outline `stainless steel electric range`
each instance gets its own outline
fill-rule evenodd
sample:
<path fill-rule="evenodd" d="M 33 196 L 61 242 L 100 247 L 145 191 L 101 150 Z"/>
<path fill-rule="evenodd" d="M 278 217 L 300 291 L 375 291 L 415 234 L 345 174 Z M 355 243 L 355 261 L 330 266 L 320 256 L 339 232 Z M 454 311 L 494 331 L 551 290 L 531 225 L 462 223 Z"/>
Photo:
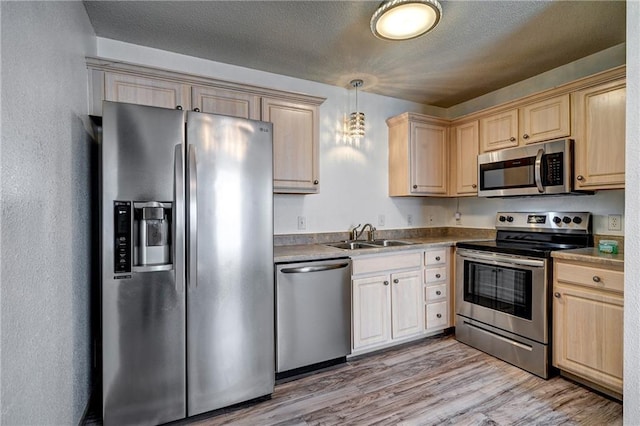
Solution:
<path fill-rule="evenodd" d="M 497 238 L 492 241 L 473 241 L 456 243 L 456 297 L 455 301 L 456 317 L 456 339 L 497 357 L 543 378 L 550 377 L 551 337 L 551 323 L 552 251 L 593 246 L 591 214 L 587 212 L 501 212 L 496 215 Z"/>

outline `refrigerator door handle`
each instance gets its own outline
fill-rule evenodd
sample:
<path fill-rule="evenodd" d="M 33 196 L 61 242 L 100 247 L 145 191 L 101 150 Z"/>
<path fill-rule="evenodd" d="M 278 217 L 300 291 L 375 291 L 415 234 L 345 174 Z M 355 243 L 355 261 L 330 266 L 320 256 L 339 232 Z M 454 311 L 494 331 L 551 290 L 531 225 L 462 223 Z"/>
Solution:
<path fill-rule="evenodd" d="M 175 282 L 176 290 L 179 294 L 184 291 L 185 264 L 185 245 L 184 241 L 185 217 L 185 210 L 184 199 L 185 195 L 184 174 L 184 162 L 182 144 L 175 145 L 174 160 L 174 203 L 172 217 L 173 220 L 172 239 L 174 243 L 173 256 L 173 260 L 175 272 Z"/>
<path fill-rule="evenodd" d="M 189 144 L 188 149 L 188 156 L 189 154 L 188 164 L 189 182 L 188 180 L 189 196 L 188 202 L 189 204 L 189 221 L 188 225 L 189 239 L 188 262 L 189 262 L 188 275 L 188 282 L 189 288 L 197 288 L 197 167 L 196 148 L 194 144 Z"/>

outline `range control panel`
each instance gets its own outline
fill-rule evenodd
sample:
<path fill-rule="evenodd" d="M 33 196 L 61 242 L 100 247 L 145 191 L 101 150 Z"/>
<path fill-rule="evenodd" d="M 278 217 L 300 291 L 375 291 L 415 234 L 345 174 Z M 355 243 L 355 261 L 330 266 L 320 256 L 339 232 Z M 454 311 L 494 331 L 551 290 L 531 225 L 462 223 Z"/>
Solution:
<path fill-rule="evenodd" d="M 127 273 L 131 272 L 132 246 L 132 207 L 130 201 L 114 201 L 114 273 Z"/>
<path fill-rule="evenodd" d="M 589 233 L 591 228 L 591 213 L 587 212 L 497 212 L 495 223 L 496 229 L 511 230 L 520 230 L 546 232 L 562 232 Z"/>

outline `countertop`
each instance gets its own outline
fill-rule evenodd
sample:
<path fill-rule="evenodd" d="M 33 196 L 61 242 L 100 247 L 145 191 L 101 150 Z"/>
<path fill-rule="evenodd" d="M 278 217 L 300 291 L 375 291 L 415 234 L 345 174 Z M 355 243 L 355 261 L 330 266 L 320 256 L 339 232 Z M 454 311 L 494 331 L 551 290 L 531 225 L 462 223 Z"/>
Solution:
<path fill-rule="evenodd" d="M 279 263 L 318 260 L 345 257 L 353 257 L 367 255 L 413 250 L 422 250 L 437 247 L 447 247 L 454 246 L 459 241 L 484 240 L 488 238 L 472 238 L 461 236 L 438 236 L 434 237 L 406 238 L 397 238 L 400 240 L 415 243 L 411 245 L 388 247 L 357 249 L 351 250 L 335 248 L 322 244 L 307 244 L 274 246 L 274 262 Z"/>
<path fill-rule="evenodd" d="M 605 266 L 622 267 L 624 266 L 624 253 L 615 254 L 601 253 L 594 247 L 588 247 L 590 248 L 572 249 L 552 252 L 552 257 L 559 259 L 591 263 L 597 265 Z"/>

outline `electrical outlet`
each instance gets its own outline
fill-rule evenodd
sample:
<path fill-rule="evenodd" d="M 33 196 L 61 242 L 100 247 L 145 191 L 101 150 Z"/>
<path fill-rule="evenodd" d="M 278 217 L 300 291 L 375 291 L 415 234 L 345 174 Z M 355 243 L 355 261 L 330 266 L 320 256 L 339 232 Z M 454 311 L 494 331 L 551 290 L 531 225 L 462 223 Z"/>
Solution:
<path fill-rule="evenodd" d="M 615 231 L 621 231 L 622 227 L 621 220 L 621 215 L 615 214 L 611 214 L 609 215 L 608 216 L 608 230 Z"/>
<path fill-rule="evenodd" d="M 306 217 L 304 216 L 298 216 L 297 219 L 297 229 L 300 230 L 305 230 L 306 228 Z"/>
<path fill-rule="evenodd" d="M 407 217 L 407 225 L 409 226 L 413 226 L 414 222 L 413 224 L 413 216 L 410 214 L 408 214 Z"/>
<path fill-rule="evenodd" d="M 385 215 L 381 214 L 378 217 L 378 226 L 385 226 Z"/>

